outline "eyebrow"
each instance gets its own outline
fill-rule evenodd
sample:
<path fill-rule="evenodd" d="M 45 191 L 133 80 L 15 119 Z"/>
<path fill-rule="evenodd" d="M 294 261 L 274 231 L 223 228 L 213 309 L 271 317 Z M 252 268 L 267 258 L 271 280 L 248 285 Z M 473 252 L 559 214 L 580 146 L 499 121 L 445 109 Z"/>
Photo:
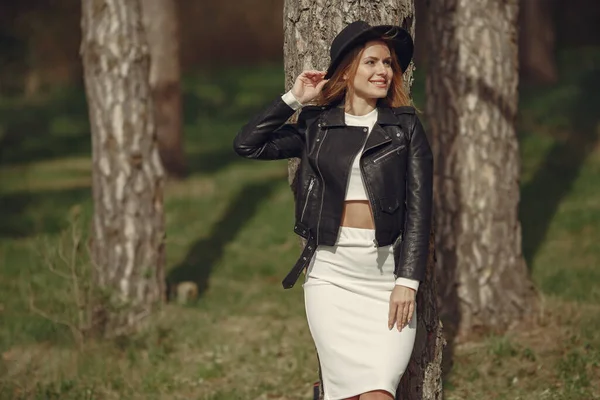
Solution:
<path fill-rule="evenodd" d="M 368 56 L 364 58 L 364 60 L 371 59 L 375 60 L 379 60 L 379 58 L 374 56 Z M 382 60 L 391 60 L 391 56 L 387 56 L 389 57 L 386 57 Z"/>

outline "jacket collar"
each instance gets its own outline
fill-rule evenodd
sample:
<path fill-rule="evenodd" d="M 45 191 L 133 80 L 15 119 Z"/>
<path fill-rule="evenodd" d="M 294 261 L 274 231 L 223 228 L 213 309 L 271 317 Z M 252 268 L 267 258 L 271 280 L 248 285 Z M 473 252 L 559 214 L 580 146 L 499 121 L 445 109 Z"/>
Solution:
<path fill-rule="evenodd" d="M 346 126 L 345 121 L 344 109 L 342 105 L 338 105 L 325 110 L 322 117 L 322 127 L 342 127 Z M 378 113 L 377 124 L 381 126 L 390 125 L 400 125 L 399 120 L 391 108 L 387 107 L 378 107 Z"/>

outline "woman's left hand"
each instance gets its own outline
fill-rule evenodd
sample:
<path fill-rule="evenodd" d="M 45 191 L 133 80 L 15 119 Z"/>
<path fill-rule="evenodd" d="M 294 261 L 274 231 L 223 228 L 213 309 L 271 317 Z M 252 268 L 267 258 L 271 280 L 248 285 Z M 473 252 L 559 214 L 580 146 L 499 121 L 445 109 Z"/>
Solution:
<path fill-rule="evenodd" d="M 415 304 L 416 290 L 400 285 L 395 285 L 390 297 L 388 323 L 388 329 L 392 329 L 395 323 L 400 332 L 411 320 L 413 316 L 415 308 Z"/>

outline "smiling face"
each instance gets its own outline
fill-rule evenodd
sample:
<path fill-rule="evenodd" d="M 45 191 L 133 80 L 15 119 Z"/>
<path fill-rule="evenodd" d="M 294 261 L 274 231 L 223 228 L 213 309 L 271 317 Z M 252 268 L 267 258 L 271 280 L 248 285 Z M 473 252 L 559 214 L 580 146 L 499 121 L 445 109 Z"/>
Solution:
<path fill-rule="evenodd" d="M 377 99 L 386 97 L 391 84 L 393 75 L 392 62 L 392 57 L 388 46 L 383 41 L 371 41 L 366 43 L 362 52 L 359 56 L 358 65 L 352 84 L 353 88 L 352 92 L 356 96 L 366 100 L 373 99 Z"/>
<path fill-rule="evenodd" d="M 331 77 L 324 87 L 316 104 L 321 105 L 335 104 L 345 100 L 348 109 L 352 109 L 354 104 L 369 104 L 375 107 L 379 104 L 390 107 L 395 107 L 411 105 L 412 103 L 404 88 L 403 72 L 394 53 L 389 47 L 394 45 L 383 40 L 368 41 L 364 46 L 357 46 L 348 52 L 333 73 Z"/>

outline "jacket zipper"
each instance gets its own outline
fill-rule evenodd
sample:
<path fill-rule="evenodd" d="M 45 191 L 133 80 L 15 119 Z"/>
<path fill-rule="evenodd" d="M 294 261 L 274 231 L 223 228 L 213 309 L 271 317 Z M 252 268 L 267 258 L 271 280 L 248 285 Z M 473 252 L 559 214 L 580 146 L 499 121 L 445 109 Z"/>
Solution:
<path fill-rule="evenodd" d="M 308 187 L 308 191 L 306 196 L 305 201 L 302 212 L 300 221 L 303 221 L 309 198 L 315 182 L 315 178 L 313 177 L 312 176 Z"/>
<path fill-rule="evenodd" d="M 368 181 L 367 181 L 362 162 L 362 156 L 368 151 L 383 144 L 382 142 L 376 146 L 372 146 L 367 149 L 364 148 L 369 137 L 367 136 L 363 145 L 363 150 L 361 154 L 359 163 L 361 171 L 365 185 L 366 190 L 369 197 L 374 218 L 375 232 L 377 232 L 377 219 L 375 215 L 377 211 L 376 212 L 376 207 L 373 195 L 370 189 Z M 375 247 L 379 247 L 376 237 L 373 241 Z M 391 138 L 387 141 L 392 142 Z"/>
<path fill-rule="evenodd" d="M 362 157 L 365 152 L 371 148 L 365 150 L 364 148 L 369 137 L 367 136 L 362 146 L 363 150 L 359 156 L 359 164 L 361 172 L 367 193 L 369 197 L 370 203 L 373 211 L 375 230 L 377 233 L 377 219 L 375 215 L 376 211 L 375 210 L 375 205 L 374 198 L 370 189 L 370 187 L 365 175 L 362 161 Z M 377 249 L 378 243 L 376 237 L 373 240 L 374 245 Z"/>
<path fill-rule="evenodd" d="M 323 184 L 321 200 L 318 219 L 317 223 L 316 242 L 318 244 L 320 243 L 319 240 L 320 224 L 321 218 L 324 199 L 324 195 L 326 191 L 326 186 L 325 181 L 326 180 L 322 179 Z M 329 129 L 326 129 L 322 139 L 321 138 L 320 144 L 315 157 L 316 165 L 319 176 L 322 176 L 319 166 L 319 162 L 318 157 L 323 143 L 326 138 Z"/>
<path fill-rule="evenodd" d="M 398 152 L 406 147 L 405 145 L 402 145 L 381 155 L 374 159 L 373 158 L 373 163 L 375 163 L 391 154 L 395 152 Z"/>
<path fill-rule="evenodd" d="M 370 185 L 367 180 L 368 179 L 364 179 L 365 186 L 371 205 L 373 211 L 375 230 L 375 232 L 378 232 L 377 226 L 377 222 L 376 213 L 377 213 L 373 195 L 370 189 Z M 367 178 L 366 177 L 362 163 L 360 163 L 361 171 L 362 175 L 363 173 L 363 178 Z M 376 237 L 373 241 L 375 247 L 379 247 Z"/>

